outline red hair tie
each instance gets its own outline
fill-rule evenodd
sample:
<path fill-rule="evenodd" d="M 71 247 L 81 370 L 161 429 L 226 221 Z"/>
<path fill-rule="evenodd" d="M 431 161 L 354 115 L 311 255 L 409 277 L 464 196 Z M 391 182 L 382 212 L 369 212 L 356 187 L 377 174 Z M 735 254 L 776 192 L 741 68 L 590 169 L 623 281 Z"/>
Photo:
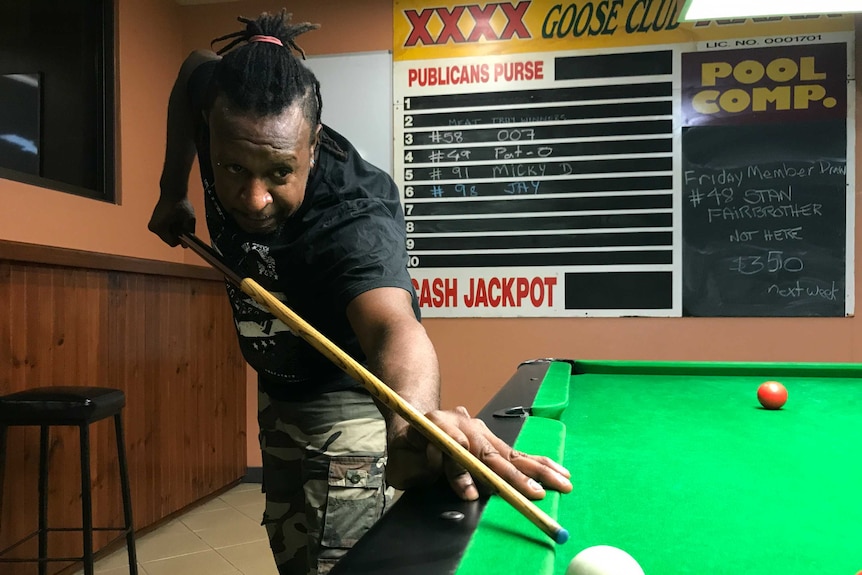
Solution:
<path fill-rule="evenodd" d="M 273 36 L 265 35 L 255 35 L 250 37 L 249 42 L 263 42 L 275 44 L 279 46 L 283 46 L 283 42 L 278 38 Z"/>

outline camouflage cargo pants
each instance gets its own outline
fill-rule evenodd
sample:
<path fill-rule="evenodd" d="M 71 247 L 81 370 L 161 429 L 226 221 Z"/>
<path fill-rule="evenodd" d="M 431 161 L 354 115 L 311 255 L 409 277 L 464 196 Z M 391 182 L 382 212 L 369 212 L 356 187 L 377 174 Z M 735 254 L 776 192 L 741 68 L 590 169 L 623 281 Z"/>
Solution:
<path fill-rule="evenodd" d="M 260 441 L 263 463 L 263 485 L 266 496 L 266 505 L 263 520 L 280 575 L 325 575 L 337 561 L 377 520 L 391 501 L 394 491 L 387 488 L 384 481 L 385 458 L 385 423 L 371 397 L 362 391 L 342 391 L 322 395 L 309 401 L 297 402 L 276 401 L 263 393 L 259 394 Z"/>

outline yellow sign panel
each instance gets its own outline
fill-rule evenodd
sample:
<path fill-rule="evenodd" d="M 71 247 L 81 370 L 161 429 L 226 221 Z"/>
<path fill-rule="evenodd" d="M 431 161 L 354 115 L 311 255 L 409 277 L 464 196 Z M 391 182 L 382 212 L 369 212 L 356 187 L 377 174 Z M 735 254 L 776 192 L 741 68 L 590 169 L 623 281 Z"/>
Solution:
<path fill-rule="evenodd" d="M 680 0 L 598 0 L 564 3 L 536 0 L 514 0 L 507 2 L 449 3 L 433 4 L 416 0 L 394 0 L 394 59 L 399 60 L 511 54 L 553 51 L 587 50 L 598 48 L 720 41 L 749 37 L 775 37 L 775 44 L 804 42 L 796 36 L 853 30 L 853 17 L 848 15 L 828 15 L 773 17 L 679 23 Z"/>

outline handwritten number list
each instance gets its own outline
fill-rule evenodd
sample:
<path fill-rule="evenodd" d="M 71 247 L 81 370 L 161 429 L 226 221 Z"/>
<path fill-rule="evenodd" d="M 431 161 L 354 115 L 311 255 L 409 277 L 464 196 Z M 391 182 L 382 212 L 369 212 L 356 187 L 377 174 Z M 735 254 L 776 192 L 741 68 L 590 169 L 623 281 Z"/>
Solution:
<path fill-rule="evenodd" d="M 625 54 L 619 54 L 611 77 L 599 79 L 578 78 L 577 58 L 548 58 L 543 69 L 556 69 L 556 80 L 545 79 L 533 89 L 499 90 L 476 93 L 423 93 L 412 90 L 401 99 L 402 115 L 396 115 L 396 154 L 400 154 L 400 173 L 411 267 L 474 269 L 540 266 L 564 271 L 582 266 L 639 266 L 647 268 L 672 264 L 672 84 L 667 74 L 629 79 L 637 73 L 625 65 Z M 662 52 L 649 56 L 662 62 L 661 71 L 669 71 L 670 53 Z"/>

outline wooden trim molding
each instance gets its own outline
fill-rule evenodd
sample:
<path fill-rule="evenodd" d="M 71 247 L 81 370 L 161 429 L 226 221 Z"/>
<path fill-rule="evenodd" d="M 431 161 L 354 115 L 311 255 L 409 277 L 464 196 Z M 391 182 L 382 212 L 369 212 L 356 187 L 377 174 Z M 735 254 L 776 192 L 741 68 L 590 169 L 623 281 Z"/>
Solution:
<path fill-rule="evenodd" d="M 210 267 L 108 254 L 3 240 L 0 240 L 0 260 L 64 266 L 67 267 L 135 273 L 193 279 L 220 281 L 224 279 L 222 275 Z"/>

